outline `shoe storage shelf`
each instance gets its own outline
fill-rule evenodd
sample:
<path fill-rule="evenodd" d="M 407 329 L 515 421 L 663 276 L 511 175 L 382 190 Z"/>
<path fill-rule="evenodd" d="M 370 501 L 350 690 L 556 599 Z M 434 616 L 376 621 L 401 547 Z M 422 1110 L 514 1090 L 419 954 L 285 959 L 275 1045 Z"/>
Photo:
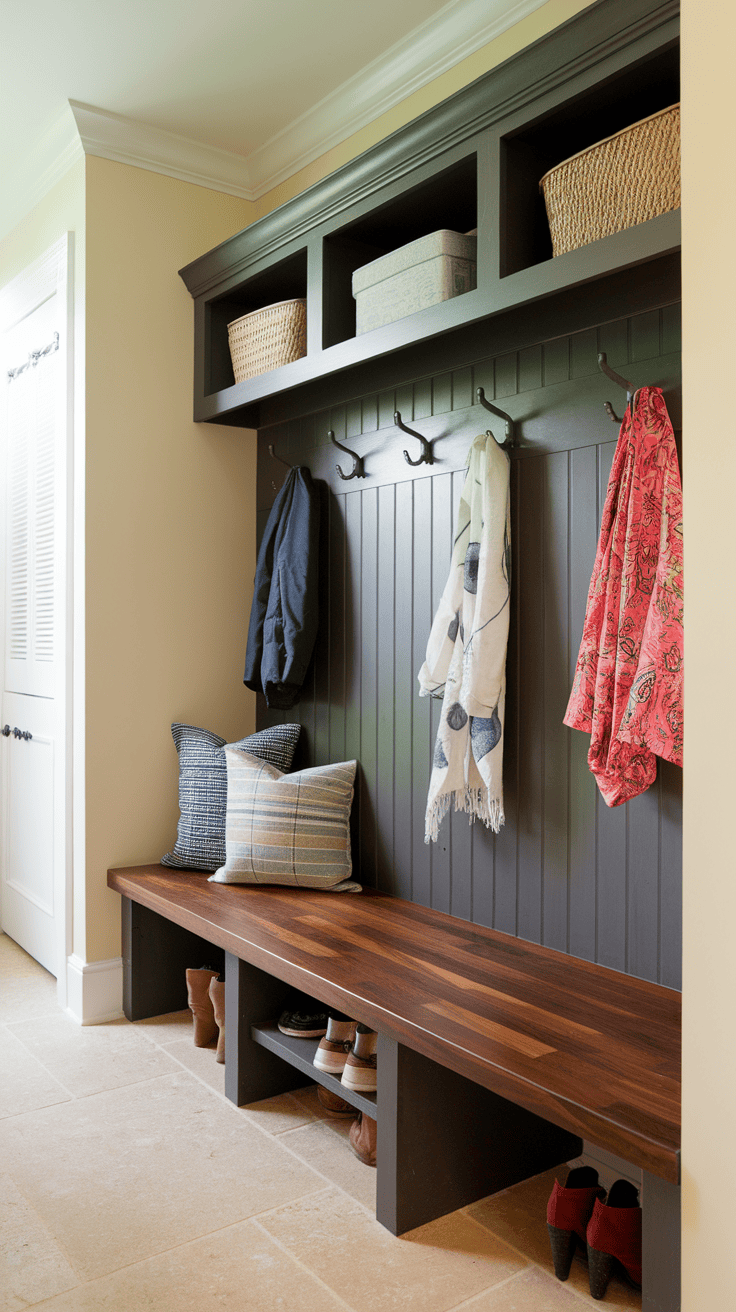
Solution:
<path fill-rule="evenodd" d="M 529 310 L 544 305 L 547 323 L 574 308 L 578 327 L 600 322 L 606 287 L 647 285 L 649 305 L 659 277 L 671 272 L 680 243 L 679 208 L 554 258 L 539 181 L 551 167 L 586 147 L 679 100 L 678 5 L 668 0 L 602 0 L 317 184 L 180 270 L 195 303 L 194 420 L 257 427 L 321 408 L 327 379 L 334 404 L 336 375 L 345 399 L 355 394 L 379 358 L 390 364 L 394 377 L 416 376 L 420 349 L 432 343 L 436 358 L 460 333 L 465 353 L 481 322 L 495 320 L 512 350 L 530 330 Z M 435 230 L 477 231 L 477 288 L 357 336 L 351 278 L 354 270 Z M 228 347 L 227 323 L 257 308 L 294 297 L 307 298 L 307 353 L 302 358 L 236 385 Z"/>
<path fill-rule="evenodd" d="M 362 1093 L 346 1087 L 338 1078 L 318 1069 L 313 1063 L 319 1040 L 288 1036 L 281 1033 L 276 1024 L 263 1023 L 251 1025 L 251 1038 L 253 1042 L 268 1050 L 300 1072 L 305 1077 L 303 1083 L 316 1082 L 328 1089 L 363 1113 L 377 1120 L 378 1110 L 376 1093 Z"/>

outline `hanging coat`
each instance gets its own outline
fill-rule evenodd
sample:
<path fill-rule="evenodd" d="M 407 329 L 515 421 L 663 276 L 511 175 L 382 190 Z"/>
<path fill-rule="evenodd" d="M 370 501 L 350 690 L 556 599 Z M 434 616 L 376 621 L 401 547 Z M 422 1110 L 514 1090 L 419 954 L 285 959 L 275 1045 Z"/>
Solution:
<path fill-rule="evenodd" d="M 641 389 L 624 415 L 610 477 L 572 692 L 563 723 L 591 734 L 588 762 L 608 806 L 620 805 L 648 788 L 656 777 L 656 756 L 681 766 L 683 758 L 683 586 L 682 493 L 674 436 L 661 389 L 650 387 Z"/>
<path fill-rule="evenodd" d="M 259 550 L 247 642 L 244 682 L 251 690 L 263 692 L 269 708 L 289 709 L 298 698 L 312 654 L 318 625 L 319 531 L 320 506 L 318 492 L 306 467 L 296 467 L 291 470 L 271 509 Z"/>

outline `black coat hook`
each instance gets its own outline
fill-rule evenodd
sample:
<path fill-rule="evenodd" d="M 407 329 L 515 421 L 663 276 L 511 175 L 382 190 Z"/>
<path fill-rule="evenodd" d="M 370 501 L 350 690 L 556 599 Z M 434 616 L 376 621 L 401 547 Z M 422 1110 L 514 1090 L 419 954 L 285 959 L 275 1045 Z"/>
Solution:
<path fill-rule="evenodd" d="M 434 463 L 431 442 L 422 435 L 414 430 L 406 426 L 402 421 L 400 412 L 398 410 L 394 412 L 394 423 L 400 430 L 418 439 L 422 445 L 422 450 L 420 456 L 416 459 L 412 459 L 405 449 L 403 453 L 406 460 L 410 465 L 415 466 L 425 463 L 430 465 Z"/>
<path fill-rule="evenodd" d="M 483 387 L 476 387 L 476 400 L 485 408 L 505 421 L 505 426 L 506 438 L 504 442 L 498 443 L 503 449 L 514 445 L 515 441 L 515 424 L 512 418 L 508 414 L 497 407 L 486 399 Z"/>
<path fill-rule="evenodd" d="M 328 430 L 328 437 L 335 446 L 350 456 L 354 462 L 352 472 L 346 475 L 337 463 L 336 470 L 341 480 L 348 481 L 356 477 L 361 478 L 367 477 L 364 470 L 364 458 L 351 451 L 336 439 L 333 430 Z"/>
<path fill-rule="evenodd" d="M 627 394 L 627 402 L 631 402 L 633 389 L 631 383 L 613 370 L 607 363 L 607 356 L 605 352 L 599 352 L 597 357 L 600 370 L 612 381 L 624 389 Z M 611 403 L 606 401 L 604 403 L 604 408 L 612 421 L 620 425 L 623 421 L 616 415 Z"/>
<path fill-rule="evenodd" d="M 289 470 L 291 471 L 294 467 L 277 455 L 273 443 L 268 443 L 268 449 L 269 453 L 272 458 L 283 465 Z M 278 490 L 274 481 L 272 480 L 271 486 L 274 491 Z"/>

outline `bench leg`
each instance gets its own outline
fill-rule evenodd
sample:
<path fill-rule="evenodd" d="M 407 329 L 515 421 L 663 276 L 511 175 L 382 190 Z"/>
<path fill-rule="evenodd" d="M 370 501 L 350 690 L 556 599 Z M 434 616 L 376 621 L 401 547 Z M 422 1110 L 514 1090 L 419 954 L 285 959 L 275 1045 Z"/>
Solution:
<path fill-rule="evenodd" d="M 123 980 L 123 1008 L 126 1019 L 134 1021 L 185 1009 L 188 1005 L 185 972 L 187 968 L 207 967 L 221 971 L 224 963 L 224 954 L 222 950 L 137 902 L 123 896 L 121 900 Z"/>
<path fill-rule="evenodd" d="M 642 1176 L 642 1259 L 643 1271 L 642 1312 L 679 1312 L 681 1304 L 680 1279 L 680 1188 L 644 1170 Z"/>
<path fill-rule="evenodd" d="M 225 1095 L 238 1107 L 307 1085 L 308 1081 L 304 1074 L 278 1056 L 251 1040 L 251 1024 L 278 1018 L 294 991 L 293 987 L 227 952 L 225 968 Z"/>
<path fill-rule="evenodd" d="M 580 1154 L 583 1140 L 381 1034 L 378 1051 L 377 1220 L 396 1236 Z"/>

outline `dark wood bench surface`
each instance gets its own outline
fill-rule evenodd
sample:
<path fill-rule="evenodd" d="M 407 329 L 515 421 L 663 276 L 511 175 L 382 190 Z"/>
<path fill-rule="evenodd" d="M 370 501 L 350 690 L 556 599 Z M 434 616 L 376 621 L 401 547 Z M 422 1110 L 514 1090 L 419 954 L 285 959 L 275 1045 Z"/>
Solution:
<path fill-rule="evenodd" d="M 212 884 L 203 873 L 171 870 L 157 864 L 108 871 L 109 887 L 228 951 L 387 1034 L 437 1062 L 672 1183 L 679 1184 L 681 995 L 677 992 L 369 889 L 359 894 L 335 894 L 286 888 Z"/>

